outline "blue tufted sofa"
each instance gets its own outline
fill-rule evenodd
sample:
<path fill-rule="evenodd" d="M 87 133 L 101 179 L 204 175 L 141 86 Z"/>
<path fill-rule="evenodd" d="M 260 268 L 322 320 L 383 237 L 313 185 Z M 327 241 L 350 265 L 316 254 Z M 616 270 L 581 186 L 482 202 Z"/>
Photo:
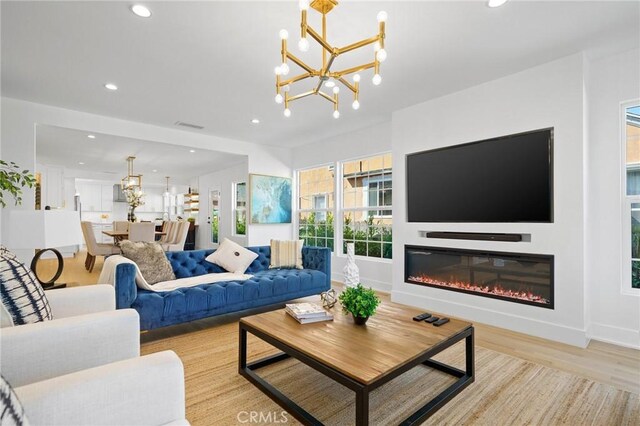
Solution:
<path fill-rule="evenodd" d="M 269 269 L 270 259 L 270 246 L 247 247 L 259 255 L 245 272 L 254 276 L 245 282 L 230 281 L 207 284 L 165 292 L 153 292 L 138 288 L 135 283 L 135 266 L 131 264 L 121 264 L 116 267 L 116 305 L 118 309 L 133 308 L 139 313 L 141 330 L 148 330 L 217 315 L 268 305 L 280 303 L 297 298 L 318 294 L 331 288 L 331 255 L 328 248 L 303 247 L 303 269 Z M 215 250 L 197 250 L 166 253 L 177 278 L 182 278 L 212 273 L 227 272 L 217 265 L 208 262 L 204 259 Z"/>

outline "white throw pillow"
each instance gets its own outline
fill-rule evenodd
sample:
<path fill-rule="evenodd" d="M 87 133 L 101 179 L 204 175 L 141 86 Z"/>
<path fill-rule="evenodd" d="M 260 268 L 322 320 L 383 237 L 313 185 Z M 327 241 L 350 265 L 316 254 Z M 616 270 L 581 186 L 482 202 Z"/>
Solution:
<path fill-rule="evenodd" d="M 230 240 L 225 238 L 216 251 L 206 257 L 206 261 L 216 264 L 228 271 L 239 274 L 244 274 L 246 270 L 250 265 L 258 256 L 258 254 L 245 248 L 238 244 Z"/>
<path fill-rule="evenodd" d="M 290 268 L 303 269 L 302 248 L 305 240 L 291 240 L 293 241 L 285 240 L 271 240 L 271 244 L 270 269 L 281 268 Z"/>

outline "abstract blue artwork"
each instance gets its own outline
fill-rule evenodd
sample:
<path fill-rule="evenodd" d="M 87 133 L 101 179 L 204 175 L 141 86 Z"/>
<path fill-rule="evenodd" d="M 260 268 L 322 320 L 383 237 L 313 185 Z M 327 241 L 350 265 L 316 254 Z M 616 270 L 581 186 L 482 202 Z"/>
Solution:
<path fill-rule="evenodd" d="M 292 217 L 292 182 L 290 178 L 250 174 L 250 219 L 252 224 L 268 224 L 291 223 Z"/>

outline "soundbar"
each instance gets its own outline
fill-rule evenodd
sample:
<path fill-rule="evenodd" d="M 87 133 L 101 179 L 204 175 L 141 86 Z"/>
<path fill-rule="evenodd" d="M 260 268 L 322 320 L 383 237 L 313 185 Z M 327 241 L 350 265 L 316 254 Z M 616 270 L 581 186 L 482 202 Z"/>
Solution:
<path fill-rule="evenodd" d="M 454 239 L 473 240 L 500 241 L 505 242 L 518 242 L 522 241 L 522 234 L 500 233 L 486 233 L 464 232 L 443 232 L 436 231 L 432 232 L 426 232 L 426 238 Z"/>

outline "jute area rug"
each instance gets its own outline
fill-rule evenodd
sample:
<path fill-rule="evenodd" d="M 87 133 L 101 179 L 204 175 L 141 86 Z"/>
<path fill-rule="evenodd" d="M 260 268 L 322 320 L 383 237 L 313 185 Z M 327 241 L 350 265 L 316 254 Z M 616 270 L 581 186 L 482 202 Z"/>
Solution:
<path fill-rule="evenodd" d="M 476 381 L 424 423 L 427 425 L 640 425 L 640 396 L 570 374 L 476 346 Z M 294 425 L 299 423 L 259 390 L 238 374 L 238 323 L 232 322 L 189 332 L 150 338 L 143 335 L 142 353 L 147 354 L 164 350 L 173 350 L 180 356 L 185 366 L 186 406 L 187 417 L 193 426 L 205 425 L 280 424 Z M 326 425 L 354 425 L 355 404 L 353 392 L 294 359 L 260 370 L 262 376 Z M 382 386 L 370 395 L 370 421 L 372 425 L 396 425 L 451 383 L 454 379 L 435 370 L 419 367 Z M 249 361 L 278 352 L 275 348 L 249 335 Z M 464 364 L 463 344 L 458 344 L 439 355 L 436 359 L 461 368 Z"/>

